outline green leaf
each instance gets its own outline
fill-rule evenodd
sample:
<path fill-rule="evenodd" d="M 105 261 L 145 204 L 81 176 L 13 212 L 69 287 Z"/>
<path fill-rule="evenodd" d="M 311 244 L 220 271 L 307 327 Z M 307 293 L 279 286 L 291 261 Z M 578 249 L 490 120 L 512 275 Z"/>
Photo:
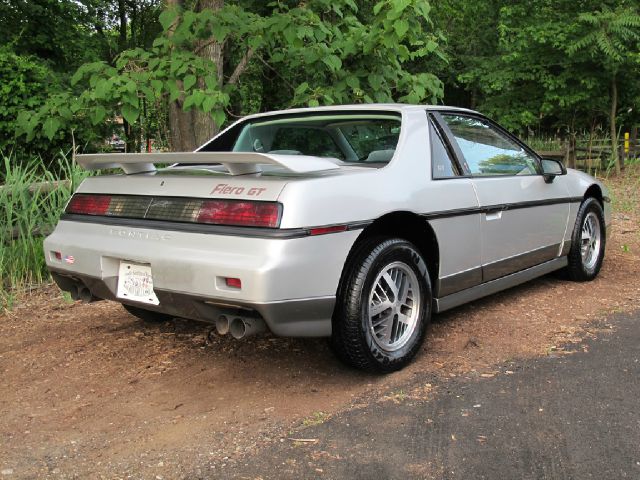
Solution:
<path fill-rule="evenodd" d="M 130 124 L 135 123 L 139 116 L 139 109 L 129 104 L 123 104 L 122 107 L 122 114 L 125 120 Z"/>
<path fill-rule="evenodd" d="M 170 95 L 169 96 L 169 100 L 173 102 L 179 98 L 181 94 L 181 92 L 176 83 L 177 82 L 168 82 L 167 85 L 168 90 Z"/>
<path fill-rule="evenodd" d="M 162 12 L 159 16 L 159 21 L 165 31 L 169 29 L 169 28 L 177 17 L 178 13 L 177 9 L 167 9 Z"/>
<path fill-rule="evenodd" d="M 345 80 L 346 84 L 353 89 L 357 89 L 360 88 L 360 82 L 357 76 L 349 76 L 345 78 Z"/>
<path fill-rule="evenodd" d="M 108 90 L 109 92 L 111 86 L 111 82 L 107 80 L 103 79 L 97 81 L 95 87 L 95 92 L 96 98 L 101 99 L 105 99 L 108 95 Z"/>
<path fill-rule="evenodd" d="M 205 95 L 203 91 L 197 90 L 185 98 L 183 105 L 183 110 L 188 111 L 192 107 L 199 107 L 205 99 Z"/>
<path fill-rule="evenodd" d="M 216 125 L 220 128 L 224 123 L 226 119 L 226 115 L 222 109 L 218 109 L 213 112 L 213 119 Z"/>
<path fill-rule="evenodd" d="M 99 105 L 92 111 L 91 116 L 91 120 L 93 125 L 97 125 L 103 121 L 106 115 L 106 110 L 103 106 Z"/>
<path fill-rule="evenodd" d="M 61 125 L 60 120 L 54 117 L 50 117 L 43 123 L 43 130 L 46 136 L 50 140 L 52 140 L 54 136 L 59 129 Z"/>
<path fill-rule="evenodd" d="M 202 103 L 202 110 L 206 113 L 207 113 L 211 112 L 216 105 L 217 103 L 216 99 L 211 95 L 207 95 Z"/>
<path fill-rule="evenodd" d="M 185 92 L 189 91 L 195 84 L 197 79 L 195 75 L 188 75 L 184 77 L 183 82 L 183 87 Z"/>
<path fill-rule="evenodd" d="M 323 58 L 323 63 L 325 63 L 332 71 L 336 72 L 340 70 L 342 66 L 342 62 L 338 56 L 332 54 Z"/>
<path fill-rule="evenodd" d="M 385 3 L 381 1 L 375 5 L 373 9 L 373 14 L 377 16 L 385 5 Z"/>
<path fill-rule="evenodd" d="M 403 19 L 399 19 L 394 22 L 394 29 L 396 33 L 399 38 L 403 38 L 409 29 L 409 25 L 407 21 Z"/>
<path fill-rule="evenodd" d="M 65 121 L 69 121 L 71 120 L 73 116 L 71 111 L 69 107 L 65 105 L 61 105 L 58 109 L 58 113 Z"/>
<path fill-rule="evenodd" d="M 159 80 L 155 80 L 155 79 L 150 81 L 151 86 L 157 94 L 160 94 L 162 92 L 163 86 L 163 82 Z"/>
<path fill-rule="evenodd" d="M 303 94 L 308 88 L 309 90 L 309 84 L 306 82 L 304 82 L 302 83 L 296 87 L 294 94 L 297 96 Z"/>
<path fill-rule="evenodd" d="M 72 86 L 76 85 L 79 81 L 83 78 L 84 74 L 82 70 L 82 67 L 75 72 L 70 81 Z"/>

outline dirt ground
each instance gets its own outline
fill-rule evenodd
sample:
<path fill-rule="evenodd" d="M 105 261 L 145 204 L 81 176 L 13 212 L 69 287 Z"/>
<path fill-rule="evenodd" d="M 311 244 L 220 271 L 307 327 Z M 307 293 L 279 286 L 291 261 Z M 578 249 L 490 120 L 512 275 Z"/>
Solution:
<path fill-rule="evenodd" d="M 608 242 L 605 263 L 598 280 L 580 285 L 549 276 L 435 317 L 424 346 L 412 365 L 400 372 L 385 376 L 366 375 L 346 368 L 333 357 L 324 340 L 295 340 L 263 336 L 236 341 L 229 337 L 208 336 L 210 326 L 179 320 L 153 325 L 141 323 L 115 303 L 100 302 L 92 304 L 68 303 L 52 285 L 23 297 L 13 309 L 0 315 L 0 478 L 143 478 L 160 479 L 211 476 L 227 466 L 255 455 L 267 444 L 304 437 L 304 427 L 320 423 L 336 412 L 367 403 L 406 395 L 429 396 L 430 386 L 414 380 L 424 371 L 451 377 L 464 373 L 488 378 L 498 373 L 495 366 L 519 358 L 562 353 L 557 345 L 582 339 L 597 327 L 589 322 L 611 312 L 629 310 L 640 305 L 640 220 L 637 200 L 638 180 L 613 181 L 614 223 Z"/>

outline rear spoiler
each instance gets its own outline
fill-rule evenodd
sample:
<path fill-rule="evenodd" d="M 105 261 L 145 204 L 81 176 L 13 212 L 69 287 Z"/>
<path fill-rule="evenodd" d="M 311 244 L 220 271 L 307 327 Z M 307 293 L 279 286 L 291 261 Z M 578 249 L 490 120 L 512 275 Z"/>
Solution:
<path fill-rule="evenodd" d="M 86 170 L 95 170 L 120 168 L 127 174 L 131 174 L 156 171 L 154 164 L 174 164 L 223 165 L 231 175 L 240 175 L 260 172 L 260 164 L 277 165 L 295 173 L 305 173 L 329 170 L 340 168 L 340 160 L 312 156 L 296 155 L 268 154 L 248 152 L 174 152 L 170 153 L 143 153 L 121 154 L 91 154 L 77 155 L 76 160 L 79 165 Z"/>

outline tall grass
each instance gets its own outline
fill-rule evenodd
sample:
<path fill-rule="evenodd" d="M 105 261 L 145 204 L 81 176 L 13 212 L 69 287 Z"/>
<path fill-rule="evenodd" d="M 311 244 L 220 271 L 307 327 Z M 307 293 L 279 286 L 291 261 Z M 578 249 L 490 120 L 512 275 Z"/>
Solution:
<path fill-rule="evenodd" d="M 49 278 L 45 263 L 42 244 L 44 235 L 53 229 L 68 199 L 79 183 L 88 174 L 74 164 L 67 155 L 62 154 L 47 168 L 41 158 L 34 158 L 27 162 L 18 163 L 12 156 L 0 155 L 2 161 L 4 184 L 0 186 L 0 304 L 6 306 L 12 299 L 16 291 L 29 285 L 41 283 Z M 58 182 L 55 188 L 51 188 L 51 182 Z"/>

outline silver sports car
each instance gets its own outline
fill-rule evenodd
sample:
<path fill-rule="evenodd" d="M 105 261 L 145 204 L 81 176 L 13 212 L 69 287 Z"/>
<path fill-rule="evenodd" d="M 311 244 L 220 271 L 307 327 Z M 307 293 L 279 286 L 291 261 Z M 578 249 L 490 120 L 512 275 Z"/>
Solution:
<path fill-rule="evenodd" d="M 417 353 L 432 315 L 560 269 L 572 280 L 587 281 L 597 276 L 603 261 L 610 207 L 607 189 L 592 176 L 565 168 L 559 161 L 544 159 L 504 129 L 476 111 L 450 107 L 375 104 L 289 110 L 249 116 L 238 121 L 192 153 L 79 155 L 78 162 L 88 170 L 121 169 L 123 173 L 88 177 L 70 200 L 55 230 L 44 242 L 47 265 L 60 288 L 83 300 L 111 299 L 145 321 L 180 317 L 215 323 L 218 332 L 239 338 L 266 330 L 281 336 L 329 337 L 335 353 L 347 363 L 362 369 L 387 372 L 403 367 Z"/>

